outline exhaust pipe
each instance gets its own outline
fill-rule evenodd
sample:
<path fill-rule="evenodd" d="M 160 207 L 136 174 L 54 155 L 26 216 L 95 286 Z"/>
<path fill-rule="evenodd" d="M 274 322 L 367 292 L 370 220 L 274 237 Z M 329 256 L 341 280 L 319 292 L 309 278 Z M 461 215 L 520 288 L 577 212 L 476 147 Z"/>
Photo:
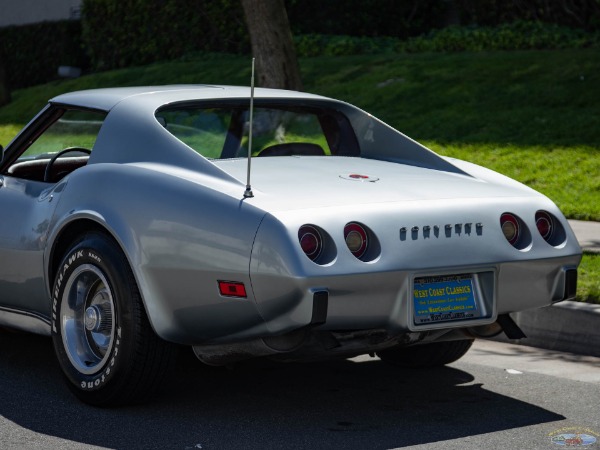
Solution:
<path fill-rule="evenodd" d="M 508 314 L 502 314 L 498 316 L 496 323 L 470 328 L 469 331 L 470 332 L 477 337 L 484 338 L 491 338 L 496 336 L 503 332 L 504 332 L 508 339 L 514 340 L 526 338 L 525 334 Z"/>

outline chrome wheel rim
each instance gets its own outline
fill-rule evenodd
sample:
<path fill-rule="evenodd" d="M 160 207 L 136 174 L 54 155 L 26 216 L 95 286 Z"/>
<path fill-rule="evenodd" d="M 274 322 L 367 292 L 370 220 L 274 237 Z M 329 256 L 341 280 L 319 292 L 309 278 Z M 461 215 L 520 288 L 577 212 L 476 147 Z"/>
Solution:
<path fill-rule="evenodd" d="M 103 368 L 109 357 L 114 344 L 115 334 L 115 309 L 113 296 L 109 285 L 105 277 L 98 267 L 90 264 L 78 266 L 67 280 L 62 298 L 60 311 L 62 340 L 67 355 L 72 365 L 81 373 L 89 375 L 97 372 Z"/>

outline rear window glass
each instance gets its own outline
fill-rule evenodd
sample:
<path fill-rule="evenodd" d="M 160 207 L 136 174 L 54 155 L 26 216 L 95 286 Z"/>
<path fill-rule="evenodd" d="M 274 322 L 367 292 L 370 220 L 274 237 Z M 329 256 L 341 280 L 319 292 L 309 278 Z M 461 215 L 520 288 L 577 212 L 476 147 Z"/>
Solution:
<path fill-rule="evenodd" d="M 319 109 L 301 108 L 288 109 L 279 107 L 274 108 L 256 107 L 253 112 L 252 156 L 287 156 L 291 155 L 314 156 L 323 156 L 342 153 L 358 155 L 357 144 L 345 145 L 343 151 L 340 147 L 341 134 L 353 134 L 347 120 L 337 112 Z M 212 159 L 239 158 L 248 156 L 250 114 L 247 107 L 186 107 L 164 109 L 157 112 L 156 117 L 160 124 L 180 140 L 203 156 Z"/>

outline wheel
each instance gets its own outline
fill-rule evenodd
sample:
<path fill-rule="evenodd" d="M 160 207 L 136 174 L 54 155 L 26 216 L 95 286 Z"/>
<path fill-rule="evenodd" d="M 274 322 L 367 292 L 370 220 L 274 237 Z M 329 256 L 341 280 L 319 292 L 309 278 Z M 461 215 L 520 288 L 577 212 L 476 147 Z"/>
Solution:
<path fill-rule="evenodd" d="M 456 361 L 466 354 L 472 345 L 473 340 L 458 340 L 452 341 L 435 342 L 428 344 L 405 347 L 397 346 L 376 353 L 383 361 L 397 366 L 409 368 L 421 368 L 442 366 Z"/>
<path fill-rule="evenodd" d="M 52 302 L 52 338 L 59 364 L 65 376 L 68 387 L 83 402 L 97 406 L 112 406 L 142 402 L 156 389 L 166 373 L 173 356 L 175 346 L 159 338 L 151 328 L 132 272 L 125 257 L 114 241 L 102 233 L 89 233 L 78 240 L 65 255 L 55 278 Z"/>

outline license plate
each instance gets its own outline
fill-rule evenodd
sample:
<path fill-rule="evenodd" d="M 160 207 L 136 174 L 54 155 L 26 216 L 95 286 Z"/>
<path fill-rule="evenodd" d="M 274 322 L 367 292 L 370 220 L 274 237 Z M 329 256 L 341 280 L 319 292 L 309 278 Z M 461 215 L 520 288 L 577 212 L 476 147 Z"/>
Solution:
<path fill-rule="evenodd" d="M 478 300 L 474 289 L 473 276 L 469 274 L 423 277 L 415 278 L 413 287 L 414 319 L 415 325 L 419 325 L 479 318 L 481 314 L 478 308 Z"/>

